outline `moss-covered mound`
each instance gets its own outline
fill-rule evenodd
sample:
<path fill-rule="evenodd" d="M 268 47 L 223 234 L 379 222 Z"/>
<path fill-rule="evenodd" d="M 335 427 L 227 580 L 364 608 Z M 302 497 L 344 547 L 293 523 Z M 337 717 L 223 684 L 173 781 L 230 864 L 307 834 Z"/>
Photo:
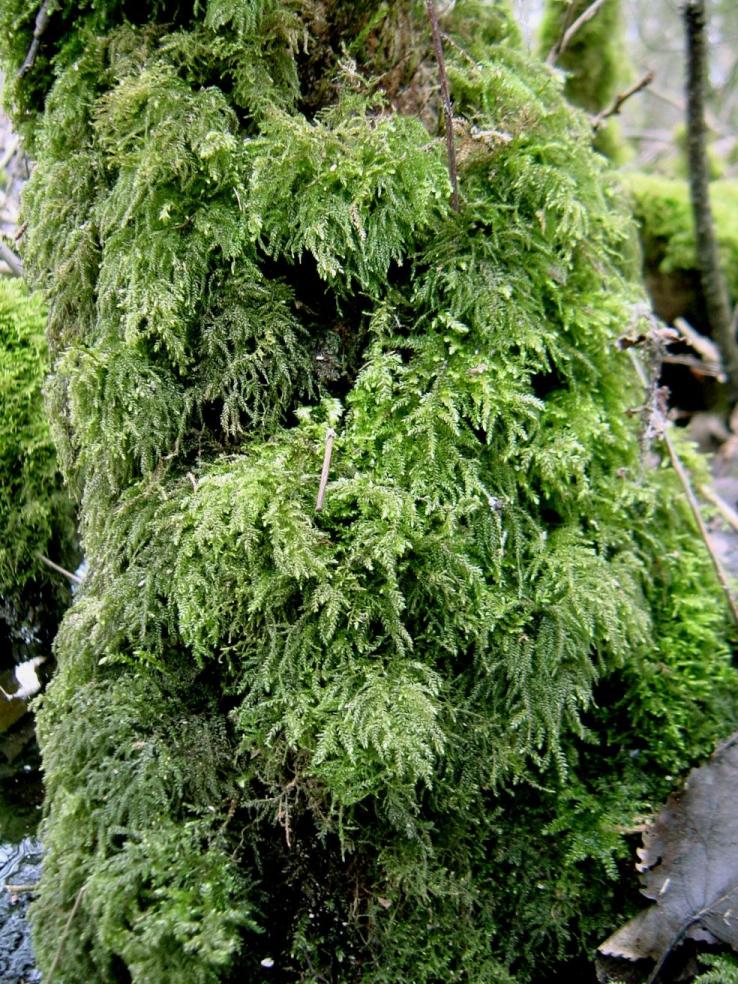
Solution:
<path fill-rule="evenodd" d="M 48 297 L 55 429 L 66 476 L 80 494 L 89 576 L 58 637 L 59 672 L 44 699 L 39 724 L 47 777 L 46 866 L 35 918 L 39 960 L 61 982 L 332 981 L 336 982 L 545 981 L 620 921 L 627 906 L 615 883 L 634 817 L 736 720 L 736 687 L 721 600 L 670 470 L 643 471 L 637 422 L 625 412 L 643 398 L 616 340 L 630 319 L 633 231 L 580 116 L 569 109 L 552 74 L 517 51 L 504 7 L 460 0 L 443 23 L 458 129 L 462 208 L 451 211 L 444 142 L 437 132 L 437 73 L 424 4 L 264 0 L 78 5 L 57 3 L 33 64 L 12 90 L 17 117 L 38 162 L 26 198 L 28 268 Z M 3 6 L 4 55 L 12 78 L 30 47 L 35 10 L 18 0 Z M 337 432 L 323 509 L 315 505 L 330 428 Z"/>

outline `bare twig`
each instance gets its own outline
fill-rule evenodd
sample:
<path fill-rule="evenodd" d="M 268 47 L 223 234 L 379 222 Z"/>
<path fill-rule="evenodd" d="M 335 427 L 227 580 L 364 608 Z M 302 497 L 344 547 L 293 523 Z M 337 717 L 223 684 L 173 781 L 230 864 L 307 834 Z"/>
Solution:
<path fill-rule="evenodd" d="M 23 277 L 23 265 L 19 257 L 0 239 L 0 259 L 4 261 L 14 276 Z"/>
<path fill-rule="evenodd" d="M 718 365 L 706 363 L 696 357 L 687 355 L 674 355 L 666 354 L 661 361 L 665 364 L 685 366 L 693 370 L 700 375 L 704 377 L 714 378 L 719 382 L 723 383 L 727 381 L 727 377 L 722 369 Z"/>
<path fill-rule="evenodd" d="M 593 18 L 604 4 L 607 0 L 595 0 L 583 12 L 563 33 L 559 39 L 549 52 L 545 62 L 551 66 L 555 65 L 561 55 L 566 49 L 576 34 L 587 22 Z"/>
<path fill-rule="evenodd" d="M 38 891 L 38 884 L 16 884 L 6 883 L 4 887 L 10 895 L 16 895 L 35 892 Z"/>
<path fill-rule="evenodd" d="M 48 26 L 50 18 L 49 10 L 50 0 L 44 0 L 38 12 L 35 23 L 32 42 L 24 61 L 17 74 L 19 79 L 23 77 L 30 71 L 34 64 L 36 59 L 42 38 Z"/>
<path fill-rule="evenodd" d="M 710 339 L 698 332 L 686 319 L 680 317 L 674 319 L 674 327 L 686 342 L 706 363 L 721 366 L 722 362 L 721 352 L 717 345 Z"/>
<path fill-rule="evenodd" d="M 738 512 L 717 493 L 714 489 L 707 485 L 700 486 L 700 493 L 717 508 L 725 521 L 738 533 Z"/>
<path fill-rule="evenodd" d="M 683 115 L 686 114 L 686 103 L 681 99 L 652 85 L 647 90 L 654 97 L 680 111 Z M 728 129 L 707 110 L 705 116 L 707 125 L 716 135 L 723 136 L 730 136 L 732 135 Z"/>
<path fill-rule="evenodd" d="M 79 890 L 62 932 L 54 959 L 50 968 L 48 976 L 45 980 L 45 984 L 52 984 L 54 975 L 60 961 L 64 946 L 71 924 L 78 909 L 84 892 L 87 886 L 84 883 Z"/>
<path fill-rule="evenodd" d="M 17 152 L 19 143 L 18 138 L 9 141 L 8 145 L 0 160 L 0 171 L 5 170 L 9 164 L 12 158 L 15 154 Z"/>
<path fill-rule="evenodd" d="M 598 131 L 602 125 L 607 119 L 620 113 L 622 107 L 626 101 L 634 95 L 641 91 L 653 81 L 654 75 L 653 71 L 648 71 L 643 76 L 627 89 L 615 96 L 610 104 L 593 117 L 592 121 L 592 125 L 594 132 Z"/>
<path fill-rule="evenodd" d="M 444 106 L 448 167 L 452 191 L 452 206 L 455 211 L 459 211 L 460 205 L 458 183 L 458 174 L 453 126 L 453 109 L 450 94 L 443 50 L 443 45 L 436 7 L 435 0 L 426 0 L 426 6 L 432 29 L 434 45 L 439 72 L 440 87 Z"/>
<path fill-rule="evenodd" d="M 668 427 L 666 427 L 661 435 L 667 450 L 672 465 L 681 485 L 698 529 L 712 562 L 718 580 L 723 590 L 734 621 L 738 626 L 738 606 L 732 592 L 727 574 L 715 550 L 704 522 L 699 503 L 694 491 L 688 474 L 683 464 L 670 435 Z M 631 349 L 629 353 L 641 382 L 647 393 L 651 390 L 652 386 L 637 354 Z"/>
<path fill-rule="evenodd" d="M 323 507 L 323 503 L 330 470 L 334 438 L 337 434 L 333 428 L 329 428 L 326 437 L 326 444 L 318 494 L 316 502 L 316 511 L 321 511 Z"/>
<path fill-rule="evenodd" d="M 78 584 L 82 584 L 82 578 L 57 564 L 42 554 L 38 554 L 39 558 L 47 567 L 64 576 L 73 583 Z"/>

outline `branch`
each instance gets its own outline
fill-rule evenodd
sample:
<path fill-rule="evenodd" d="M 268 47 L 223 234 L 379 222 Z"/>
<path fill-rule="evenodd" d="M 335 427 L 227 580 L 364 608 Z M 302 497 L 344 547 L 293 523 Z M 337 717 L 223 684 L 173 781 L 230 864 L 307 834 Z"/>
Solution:
<path fill-rule="evenodd" d="M 735 624 L 738 626 L 738 606 L 732 592 L 727 574 L 716 552 L 711 540 L 703 519 L 699 502 L 692 487 L 690 479 L 673 442 L 667 426 L 661 435 L 668 452 L 671 463 L 682 487 L 699 532 L 710 557 L 717 578 L 723 590 Z M 648 394 L 651 388 L 648 378 L 641 362 L 635 352 L 631 349 L 629 353 L 641 382 Z M 662 962 L 656 970 L 661 970 Z"/>
<path fill-rule="evenodd" d="M 611 117 L 619 114 L 624 103 L 630 98 L 642 90 L 652 82 L 654 78 L 654 73 L 649 70 L 636 82 L 627 89 L 622 92 L 617 94 L 609 105 L 592 118 L 592 126 L 595 133 L 599 130 L 605 120 Z"/>
<path fill-rule="evenodd" d="M 72 908 L 67 919 L 59 941 L 58 947 L 47 978 L 45 978 L 45 984 L 52 984 L 53 977 L 59 963 L 65 942 L 72 922 L 77 911 L 87 885 L 85 882 L 79 890 L 76 897 Z"/>
<path fill-rule="evenodd" d="M 710 200 L 709 171 L 705 109 L 707 82 L 707 62 L 706 17 L 704 0 L 686 0 L 683 7 L 686 41 L 687 73 L 687 143 L 690 195 L 695 228 L 698 265 L 708 321 L 712 335 L 720 346 L 729 382 L 729 394 L 734 403 L 738 398 L 738 343 L 736 339 L 725 280 L 721 268 Z"/>
<path fill-rule="evenodd" d="M 329 475 L 333 448 L 333 443 L 336 433 L 333 428 L 329 428 L 326 437 L 326 445 L 316 505 L 316 511 L 321 511 L 323 506 L 324 497 Z"/>
<path fill-rule="evenodd" d="M 444 105 L 446 138 L 449 174 L 452 190 L 452 206 L 455 211 L 459 211 L 460 207 L 458 184 L 458 174 L 453 127 L 453 109 L 450 94 L 443 50 L 443 46 L 437 12 L 435 5 L 435 0 L 426 0 L 426 6 L 432 29 L 435 52 L 438 65 L 441 93 Z"/>
<path fill-rule="evenodd" d="M 24 272 L 22 262 L 18 256 L 0 239 L 0 259 L 5 262 L 14 276 L 22 277 Z"/>
<path fill-rule="evenodd" d="M 50 4 L 50 0 L 44 0 L 39 10 L 37 15 L 34 29 L 32 42 L 24 61 L 17 74 L 17 78 L 22 78 L 30 71 L 34 64 L 39 50 L 41 40 L 48 26 L 50 18 L 49 8 Z"/>
<path fill-rule="evenodd" d="M 572 24 L 564 32 L 557 42 L 550 51 L 546 59 L 546 64 L 551 66 L 555 65 L 561 55 L 566 49 L 576 34 L 587 22 L 593 18 L 604 4 L 607 0 L 594 0 Z"/>
<path fill-rule="evenodd" d="M 82 583 L 82 578 L 57 564 L 42 554 L 38 554 L 39 558 L 46 566 L 65 577 L 72 582 L 78 585 Z"/>

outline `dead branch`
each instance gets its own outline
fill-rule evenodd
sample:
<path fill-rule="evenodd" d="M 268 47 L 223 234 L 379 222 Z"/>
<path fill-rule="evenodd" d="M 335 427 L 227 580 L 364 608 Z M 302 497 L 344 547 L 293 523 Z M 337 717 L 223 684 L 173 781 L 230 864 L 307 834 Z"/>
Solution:
<path fill-rule="evenodd" d="M 545 63 L 553 67 L 566 49 L 578 31 L 589 21 L 593 18 L 604 4 L 607 0 L 594 0 L 572 24 L 567 28 L 548 54 Z"/>
<path fill-rule="evenodd" d="M 452 191 L 452 206 L 455 212 L 460 210 L 460 204 L 458 182 L 458 173 L 453 125 L 453 109 L 450 94 L 443 50 L 443 45 L 437 11 L 435 5 L 435 0 L 426 0 L 426 6 L 431 26 L 436 57 L 438 65 L 440 86 L 445 116 L 445 128 L 448 162 L 448 168 Z"/>
<path fill-rule="evenodd" d="M 316 511 L 321 511 L 323 506 L 324 497 L 329 475 L 333 448 L 333 444 L 336 433 L 333 428 L 329 428 L 326 437 L 326 444 L 318 494 L 316 502 Z"/>
<path fill-rule="evenodd" d="M 700 486 L 700 492 L 711 504 L 715 506 L 725 521 L 738 533 L 738 512 L 717 493 L 714 489 L 706 485 Z"/>
<path fill-rule="evenodd" d="M 50 16 L 49 12 L 50 0 L 44 0 L 38 12 L 35 23 L 32 42 L 22 65 L 17 74 L 18 78 L 22 78 L 30 71 L 34 64 L 40 47 L 41 40 L 48 27 Z"/>
<path fill-rule="evenodd" d="M 24 271 L 22 262 L 18 256 L 0 239 L 0 259 L 5 262 L 13 275 L 18 277 L 22 277 Z"/>
<path fill-rule="evenodd" d="M 648 86 L 654 80 L 654 72 L 648 71 L 637 81 L 627 89 L 615 96 L 609 105 L 602 110 L 592 118 L 592 123 L 593 131 L 596 133 L 607 119 L 619 114 L 624 103 L 633 96 Z"/>
<path fill-rule="evenodd" d="M 46 566 L 65 577 L 72 582 L 78 585 L 82 583 L 82 578 L 57 564 L 42 554 L 38 554 L 39 558 Z"/>
<path fill-rule="evenodd" d="M 64 945 L 72 922 L 77 911 L 87 885 L 86 883 L 81 886 L 78 892 L 71 910 L 67 919 L 61 935 L 55 956 L 49 971 L 48 977 L 45 981 L 45 984 L 51 984 L 62 954 Z"/>
<path fill-rule="evenodd" d="M 718 580 L 724 592 L 734 622 L 738 627 L 738 605 L 732 593 L 728 576 L 716 552 L 711 540 L 703 519 L 699 502 L 694 491 L 687 471 L 683 464 L 674 444 L 667 425 L 661 435 L 667 450 L 673 468 L 680 482 L 699 532 L 709 555 Z M 647 393 L 651 391 L 652 387 L 641 361 L 636 353 L 631 349 L 629 353 L 641 382 Z"/>

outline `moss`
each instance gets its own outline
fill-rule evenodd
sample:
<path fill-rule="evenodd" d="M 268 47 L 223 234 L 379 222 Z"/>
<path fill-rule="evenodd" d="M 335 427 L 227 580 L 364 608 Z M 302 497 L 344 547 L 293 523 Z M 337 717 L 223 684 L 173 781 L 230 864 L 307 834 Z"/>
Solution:
<path fill-rule="evenodd" d="M 696 251 L 694 227 L 687 181 L 653 175 L 633 174 L 625 178 L 633 197 L 635 216 L 640 228 L 645 263 L 649 267 L 664 273 L 683 271 L 696 271 Z M 738 182 L 726 179 L 714 181 L 710 189 L 717 234 L 722 263 L 732 296 L 738 298 Z"/>
<path fill-rule="evenodd" d="M 0 582 L 5 658 L 28 658 L 38 648 L 46 654 L 61 611 L 70 598 L 67 586 L 55 575 L 50 575 L 42 566 L 38 554 L 50 555 L 58 562 L 74 565 L 76 557 L 74 508 L 64 488 L 43 406 L 41 387 L 48 365 L 44 335 L 45 311 L 40 296 L 29 294 L 19 282 L 0 279 L 0 491 Z"/>
<path fill-rule="evenodd" d="M 283 981 L 544 981 L 585 956 L 629 908 L 615 881 L 628 845 L 621 831 L 664 790 L 663 769 L 683 770 L 737 720 L 738 681 L 732 669 L 721 599 L 669 470 L 648 471 L 641 460 L 639 426 L 626 411 L 640 400 L 638 383 L 616 341 L 640 296 L 631 223 L 582 115 L 568 107 L 557 78 L 520 52 L 504 6 L 457 2 L 445 20 L 449 77 L 460 125 L 461 211 L 452 211 L 433 55 L 424 5 L 212 0 L 206 4 L 151 5 L 142 15 L 116 3 L 60 4 L 37 67 L 15 87 L 16 110 L 32 132 L 38 160 L 26 196 L 26 266 L 47 297 L 53 369 L 48 391 L 64 475 L 81 496 L 83 540 L 91 570 L 56 639 L 60 666 L 38 716 L 47 785 L 44 831 L 48 859 L 34 913 L 39 964 L 48 972 L 74 909 L 55 973 L 62 983 L 260 980 L 267 965 Z M 330 428 L 337 432 L 323 509 L 315 500 Z M 22 42 L 4 42 L 10 78 L 30 38 L 25 20 Z M 645 685 L 667 663 L 670 686 Z"/>

